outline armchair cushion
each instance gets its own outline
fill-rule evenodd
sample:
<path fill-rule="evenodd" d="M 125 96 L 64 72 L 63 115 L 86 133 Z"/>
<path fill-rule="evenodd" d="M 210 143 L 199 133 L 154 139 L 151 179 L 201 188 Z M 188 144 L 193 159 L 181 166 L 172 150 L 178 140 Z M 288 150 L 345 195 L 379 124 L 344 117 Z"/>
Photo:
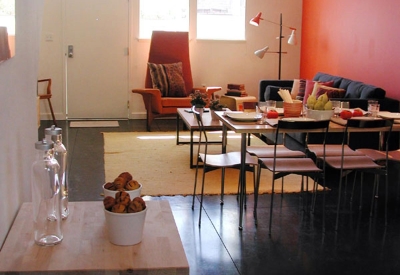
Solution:
<path fill-rule="evenodd" d="M 183 78 L 182 67 L 182 62 L 166 64 L 160 64 L 148 63 L 150 73 L 153 86 L 153 88 L 160 90 L 163 97 L 185 97 L 187 96 L 185 88 L 185 83 Z"/>

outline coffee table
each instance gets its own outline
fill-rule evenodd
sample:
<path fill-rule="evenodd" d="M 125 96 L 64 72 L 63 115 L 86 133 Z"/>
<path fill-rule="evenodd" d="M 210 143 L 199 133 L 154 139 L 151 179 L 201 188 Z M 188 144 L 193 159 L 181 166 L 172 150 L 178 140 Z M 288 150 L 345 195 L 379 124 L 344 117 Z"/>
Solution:
<path fill-rule="evenodd" d="M 184 144 L 190 144 L 190 168 L 194 168 L 195 166 L 193 163 L 193 143 L 194 145 L 193 135 L 195 131 L 199 131 L 199 127 L 195 118 L 190 108 L 177 108 L 177 124 L 176 143 L 177 145 Z M 218 120 L 212 120 L 211 113 L 210 111 L 203 113 L 202 117 L 204 126 L 207 131 L 213 131 L 222 130 L 222 123 Z M 190 131 L 190 141 L 188 142 L 180 141 L 179 137 L 180 129 L 180 118 L 184 122 L 184 126 Z M 222 141 L 209 141 L 209 143 L 222 144 Z"/>
<path fill-rule="evenodd" d="M 132 246 L 119 246 L 111 244 L 108 239 L 103 205 L 102 201 L 69 202 L 70 212 L 68 219 L 64 221 L 62 226 L 64 238 L 60 244 L 49 247 L 38 246 L 34 243 L 33 232 L 32 203 L 24 203 L 21 207 L 12 227 L 0 252 L 0 274 L 12 272 L 22 272 L 40 274 L 46 273 L 51 274 L 69 273 L 90 274 L 179 274 L 189 274 L 189 266 L 168 200 L 146 201 L 148 209 L 146 217 L 142 242 Z"/>

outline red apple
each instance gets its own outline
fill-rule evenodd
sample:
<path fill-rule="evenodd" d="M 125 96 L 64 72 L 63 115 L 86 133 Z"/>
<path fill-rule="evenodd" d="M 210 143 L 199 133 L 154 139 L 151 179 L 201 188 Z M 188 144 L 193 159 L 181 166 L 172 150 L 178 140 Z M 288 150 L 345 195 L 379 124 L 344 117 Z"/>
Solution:
<path fill-rule="evenodd" d="M 277 111 L 275 110 L 269 110 L 267 113 L 267 118 L 272 118 L 270 119 L 278 118 L 279 115 Z"/>
<path fill-rule="evenodd" d="M 363 116 L 363 112 L 361 110 L 357 109 L 356 108 L 353 112 L 353 117 L 358 117 Z"/>
<path fill-rule="evenodd" d="M 351 111 L 347 110 L 343 110 L 342 112 L 341 110 L 340 116 L 341 118 L 347 120 L 351 118 L 353 114 Z"/>

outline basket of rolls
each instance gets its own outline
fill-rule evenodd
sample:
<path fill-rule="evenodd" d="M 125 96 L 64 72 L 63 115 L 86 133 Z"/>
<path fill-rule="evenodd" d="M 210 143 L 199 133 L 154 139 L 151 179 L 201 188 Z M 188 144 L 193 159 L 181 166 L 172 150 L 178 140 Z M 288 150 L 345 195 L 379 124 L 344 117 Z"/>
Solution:
<path fill-rule="evenodd" d="M 115 192 L 115 195 L 109 196 L 105 196 L 103 200 L 105 218 L 109 241 L 114 244 L 123 246 L 134 245 L 140 243 L 142 239 L 143 231 L 147 209 L 146 202 L 139 196 L 133 197 L 126 191 L 123 190 Z"/>

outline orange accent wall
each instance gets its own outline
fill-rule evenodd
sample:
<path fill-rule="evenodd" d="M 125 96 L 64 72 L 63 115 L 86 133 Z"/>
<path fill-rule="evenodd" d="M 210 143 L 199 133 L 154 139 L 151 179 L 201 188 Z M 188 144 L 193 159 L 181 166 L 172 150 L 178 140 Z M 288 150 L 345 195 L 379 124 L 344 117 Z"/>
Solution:
<path fill-rule="evenodd" d="M 319 71 L 360 81 L 380 87 L 386 90 L 386 96 L 400 100 L 400 0 L 385 0 L 381 1 L 371 0 L 303 0 L 302 41 L 301 47 L 300 77 L 310 79 Z"/>

